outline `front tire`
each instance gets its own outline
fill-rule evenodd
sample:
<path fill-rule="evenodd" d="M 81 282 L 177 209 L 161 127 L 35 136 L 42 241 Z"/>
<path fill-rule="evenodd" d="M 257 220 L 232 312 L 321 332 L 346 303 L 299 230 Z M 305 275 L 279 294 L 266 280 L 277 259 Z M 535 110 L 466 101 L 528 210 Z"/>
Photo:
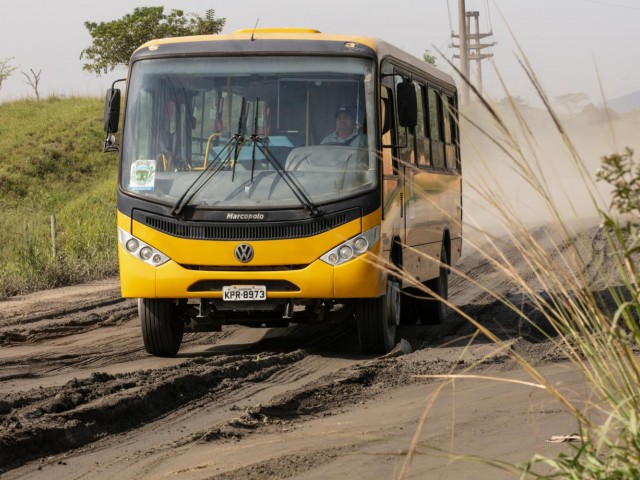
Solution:
<path fill-rule="evenodd" d="M 165 299 L 139 299 L 138 309 L 141 322 L 142 334 L 145 348 L 147 352 L 153 355 L 163 357 L 174 357 L 177 353 L 180 347 L 182 341 L 184 330 L 184 323 L 177 319 L 177 308 L 171 300 Z"/>
<path fill-rule="evenodd" d="M 400 286 L 397 279 L 389 279 L 386 295 L 372 299 L 358 299 L 356 305 L 356 313 L 359 341 L 363 353 L 374 354 L 383 354 L 389 352 L 395 346 L 396 334 L 396 328 L 400 321 L 400 308 L 401 303 L 400 296 Z"/>

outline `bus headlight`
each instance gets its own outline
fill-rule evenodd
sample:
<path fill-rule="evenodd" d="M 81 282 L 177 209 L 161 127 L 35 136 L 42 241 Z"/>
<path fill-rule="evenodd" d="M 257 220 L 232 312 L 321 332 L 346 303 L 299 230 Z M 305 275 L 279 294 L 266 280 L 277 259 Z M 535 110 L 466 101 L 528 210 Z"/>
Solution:
<path fill-rule="evenodd" d="M 369 243 L 365 237 L 359 237 L 353 242 L 355 250 L 358 254 L 360 254 L 366 251 L 369 247 Z"/>
<path fill-rule="evenodd" d="M 338 252 L 340 259 L 344 260 L 348 260 L 352 258 L 354 253 L 352 248 L 348 245 L 344 245 L 340 247 Z"/>
<path fill-rule="evenodd" d="M 118 228 L 118 238 L 119 242 L 128 253 L 150 265 L 157 267 L 169 261 L 169 257 L 168 257 L 151 246 L 134 237 L 119 227 Z"/>
<path fill-rule="evenodd" d="M 320 257 L 321 260 L 333 266 L 337 266 L 361 255 L 368 251 L 372 246 L 376 244 L 379 239 L 380 226 L 377 226 L 342 243 Z"/>
<path fill-rule="evenodd" d="M 139 244 L 138 240 L 134 238 L 131 238 L 126 242 L 125 247 L 129 252 L 135 252 L 139 250 Z"/>

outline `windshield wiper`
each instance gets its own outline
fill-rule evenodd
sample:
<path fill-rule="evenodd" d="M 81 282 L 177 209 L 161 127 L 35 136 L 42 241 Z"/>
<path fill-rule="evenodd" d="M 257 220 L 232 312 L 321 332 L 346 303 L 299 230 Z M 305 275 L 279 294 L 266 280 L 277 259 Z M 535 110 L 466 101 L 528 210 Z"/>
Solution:
<path fill-rule="evenodd" d="M 193 199 L 202 189 L 227 163 L 231 156 L 231 151 L 234 150 L 234 160 L 232 166 L 232 180 L 235 173 L 235 168 L 240 152 L 245 141 L 243 128 L 246 105 L 245 98 L 243 97 L 237 133 L 233 136 L 214 158 L 212 161 L 189 186 L 174 205 L 172 209 L 171 214 L 177 217 L 180 216 L 184 209 L 190 204 Z M 223 151 L 227 151 L 227 155 L 222 161 L 218 163 L 215 169 L 213 167 Z"/>
<path fill-rule="evenodd" d="M 256 106 L 254 118 L 254 129 L 250 139 L 253 143 L 251 175 L 251 183 L 253 182 L 255 165 L 255 154 L 256 146 L 284 181 L 301 204 L 308 212 L 312 216 L 316 216 L 322 213 L 318 206 L 316 206 L 304 190 L 285 169 L 283 169 L 277 160 L 270 151 L 264 139 L 258 135 L 258 110 L 257 106 L 260 100 L 256 97 Z"/>
<path fill-rule="evenodd" d="M 262 138 L 257 137 L 252 139 L 258 146 L 258 148 L 291 190 L 303 207 L 308 211 L 311 216 L 319 216 L 323 211 L 316 205 L 313 202 L 304 190 L 285 169 L 284 170 L 275 158 Z"/>
<path fill-rule="evenodd" d="M 227 164 L 231 155 L 231 151 L 238 143 L 236 136 L 233 136 L 201 173 L 197 177 L 182 194 L 171 210 L 171 214 L 177 217 L 181 214 L 184 209 L 208 182 L 212 178 Z M 224 151 L 227 151 L 227 155 L 222 161 L 218 162 L 218 160 Z M 204 178 L 206 174 L 208 177 Z"/>
<path fill-rule="evenodd" d="M 232 177 L 231 179 L 233 183 L 235 176 L 235 171 L 241 149 L 244 144 L 245 124 L 245 117 L 247 109 L 247 106 L 245 97 L 242 97 L 240 114 L 239 119 L 237 132 L 235 136 L 238 140 L 235 145 L 234 152 L 234 160 L 232 166 Z"/>

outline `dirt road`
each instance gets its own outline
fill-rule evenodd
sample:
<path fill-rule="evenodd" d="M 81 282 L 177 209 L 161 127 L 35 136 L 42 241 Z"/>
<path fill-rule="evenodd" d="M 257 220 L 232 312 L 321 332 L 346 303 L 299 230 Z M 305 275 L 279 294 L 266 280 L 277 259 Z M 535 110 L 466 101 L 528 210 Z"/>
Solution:
<path fill-rule="evenodd" d="M 402 468 L 409 468 L 409 478 L 477 479 L 518 478 L 513 474 L 460 458 L 455 461 L 448 455 L 476 455 L 511 462 L 528 460 L 535 452 L 551 454 L 568 447 L 545 442 L 550 436 L 574 433 L 576 426 L 572 418 L 543 390 L 534 387 L 479 380 L 457 380 L 454 385 L 414 376 L 468 371 L 479 374 L 528 380 L 510 357 L 480 336 L 470 341 L 475 329 L 454 313 L 444 325 L 403 327 L 398 334 L 410 344 L 412 352 L 379 358 L 358 354 L 356 332 L 351 320 L 337 314 L 326 324 L 277 329 L 225 327 L 221 333 L 187 334 L 178 358 L 162 359 L 149 356 L 143 349 L 135 301 L 120 299 L 117 279 L 18 297 L 0 303 L 0 477 L 8 479 L 154 479 L 158 478 L 215 479 L 349 478 L 354 479 L 397 478 Z M 561 353 L 550 343 L 526 337 L 514 315 L 475 285 L 456 275 L 451 276 L 451 302 L 480 321 L 489 324 L 519 352 L 565 388 L 579 390 L 579 379 L 563 361 Z M 508 297 L 518 291 L 477 255 L 465 257 L 457 267 L 491 289 Z M 405 454 L 416 435 L 417 453 L 408 466 Z M 588 249 L 598 255 L 594 239 Z"/>

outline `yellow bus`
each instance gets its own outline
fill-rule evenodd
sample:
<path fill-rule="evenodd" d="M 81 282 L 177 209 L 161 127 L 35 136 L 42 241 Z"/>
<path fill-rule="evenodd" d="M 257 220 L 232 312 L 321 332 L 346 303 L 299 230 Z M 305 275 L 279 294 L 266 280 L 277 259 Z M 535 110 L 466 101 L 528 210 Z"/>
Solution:
<path fill-rule="evenodd" d="M 448 267 L 458 260 L 461 250 L 461 162 L 458 138 L 457 91 L 451 76 L 377 38 L 325 34 L 309 29 L 254 29 L 231 34 L 162 39 L 146 43 L 132 54 L 126 83 L 120 145 L 116 147 L 114 135 L 120 127 L 120 89 L 108 90 L 105 109 L 105 151 L 119 150 L 117 225 L 121 291 L 124 298 L 138 298 L 144 346 L 151 355 L 176 356 L 185 331 L 215 331 L 227 324 L 274 326 L 321 321 L 331 309 L 344 308 L 356 317 L 361 350 L 366 353 L 385 353 L 394 347 L 397 325 L 410 323 L 435 324 L 445 319 L 448 287 Z M 416 282 L 426 285 L 435 295 L 423 295 Z"/>

